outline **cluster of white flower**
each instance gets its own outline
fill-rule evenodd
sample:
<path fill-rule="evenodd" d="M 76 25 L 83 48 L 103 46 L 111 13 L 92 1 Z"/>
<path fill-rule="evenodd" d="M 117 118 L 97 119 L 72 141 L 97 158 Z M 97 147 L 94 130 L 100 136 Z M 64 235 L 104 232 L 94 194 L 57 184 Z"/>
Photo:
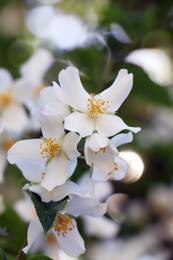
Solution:
<path fill-rule="evenodd" d="M 133 82 L 133 76 L 124 69 L 120 70 L 117 77 L 113 83 L 109 88 L 98 94 L 94 93 L 90 94 L 83 88 L 78 71 L 75 67 L 70 66 L 59 73 L 59 85 L 53 81 L 53 86 L 44 88 L 40 94 L 39 106 L 31 110 L 33 115 L 40 123 L 42 134 L 42 138 L 32 139 L 27 139 L 16 142 L 8 151 L 8 161 L 12 164 L 16 164 L 28 182 L 24 188 L 32 194 L 37 194 L 44 205 L 63 202 L 56 213 L 55 218 L 49 223 L 49 227 L 46 232 L 53 232 L 60 248 L 71 256 L 77 256 L 85 252 L 85 246 L 82 238 L 78 231 L 75 218 L 81 215 L 86 215 L 94 217 L 101 217 L 106 213 L 107 209 L 106 203 L 100 203 L 95 196 L 95 184 L 97 181 L 120 180 L 124 177 L 128 168 L 128 164 L 120 157 L 117 147 L 121 145 L 132 141 L 132 132 L 137 133 L 141 129 L 138 127 L 129 127 L 115 113 L 126 98 L 131 90 Z M 28 244 L 23 250 L 26 254 L 31 247 L 45 228 L 43 222 L 48 223 L 49 219 L 46 220 L 46 216 L 43 216 L 44 222 L 39 214 L 31 223 L 28 229 Z M 84 158 L 86 163 L 90 169 L 90 175 L 84 188 L 70 179 L 75 171 L 77 164 L 77 160 L 80 156 Z M 128 133 L 119 133 L 126 129 Z"/>

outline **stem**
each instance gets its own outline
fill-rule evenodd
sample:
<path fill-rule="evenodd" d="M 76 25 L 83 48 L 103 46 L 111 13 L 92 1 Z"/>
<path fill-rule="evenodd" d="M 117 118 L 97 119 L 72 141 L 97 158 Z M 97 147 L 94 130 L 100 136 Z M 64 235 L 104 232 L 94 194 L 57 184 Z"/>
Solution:
<path fill-rule="evenodd" d="M 27 245 L 27 241 L 26 240 L 19 252 L 16 257 L 16 260 L 20 260 L 23 253 L 22 249 Z"/>

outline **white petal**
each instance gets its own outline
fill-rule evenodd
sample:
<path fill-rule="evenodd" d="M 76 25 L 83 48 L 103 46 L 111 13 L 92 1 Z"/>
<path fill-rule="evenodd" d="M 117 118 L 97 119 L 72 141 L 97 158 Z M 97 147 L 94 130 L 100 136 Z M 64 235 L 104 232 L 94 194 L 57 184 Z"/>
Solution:
<path fill-rule="evenodd" d="M 70 194 L 83 195 L 84 191 L 83 190 L 80 186 L 75 183 L 71 181 L 66 181 L 64 184 L 54 188 L 52 192 L 52 199 L 53 201 L 57 201 L 61 200 L 67 196 L 72 195 Z"/>
<path fill-rule="evenodd" d="M 35 53 L 21 66 L 20 70 L 21 76 L 27 79 L 31 82 L 35 84 L 37 84 L 41 82 L 46 72 L 50 67 L 52 64 L 54 60 L 53 57 L 50 52 L 45 49 L 37 49 Z"/>
<path fill-rule="evenodd" d="M 119 169 L 113 171 L 113 172 L 109 174 L 109 179 L 112 180 L 120 180 L 124 178 L 128 169 L 128 163 L 124 161 L 124 160 L 119 157 L 115 157 L 115 163 L 117 164 L 117 168 Z"/>
<path fill-rule="evenodd" d="M 17 133 L 21 133 L 27 125 L 29 119 L 22 105 L 16 103 L 12 103 L 4 109 L 1 115 L 1 118 L 5 123 L 6 126 L 9 132 L 10 131 Z"/>
<path fill-rule="evenodd" d="M 61 70 L 61 72 L 59 74 L 59 79 L 60 85 L 64 94 L 65 95 L 69 105 L 77 110 L 84 112 L 88 111 L 87 110 L 87 102 L 90 97 L 90 96 L 85 90 L 82 85 L 81 81 L 79 77 L 79 73 L 77 69 L 74 67 L 70 66 L 65 69 L 66 70 Z"/>
<path fill-rule="evenodd" d="M 100 148 L 106 147 L 108 145 L 109 139 L 104 136 L 97 133 L 93 133 L 90 137 L 88 137 L 85 143 L 85 146 L 89 148 L 93 151 L 96 152 L 100 150 Z"/>
<path fill-rule="evenodd" d="M 27 239 L 28 243 L 26 247 L 22 249 L 25 254 L 27 254 L 32 245 L 36 242 L 39 237 L 43 232 L 43 229 L 41 224 L 38 218 L 36 218 L 32 220 L 28 228 L 27 237 Z"/>
<path fill-rule="evenodd" d="M 114 112 L 118 110 L 118 109 L 127 97 L 129 94 L 132 88 L 133 82 L 133 75 L 128 73 L 126 69 L 121 69 L 118 74 L 118 75 L 112 85 L 107 89 L 102 92 L 101 95 L 104 100 L 109 102 L 109 106 L 107 110 L 109 112 Z"/>
<path fill-rule="evenodd" d="M 64 184 L 68 177 L 68 172 L 69 162 L 65 156 L 62 153 L 56 157 L 51 159 L 49 163 L 48 161 L 47 167 L 46 174 L 41 184 L 41 186 L 49 191 L 52 191 L 56 186 Z"/>
<path fill-rule="evenodd" d="M 4 174 L 7 163 L 6 152 L 5 154 L 3 150 L 0 150 L 0 183 L 2 183 L 4 179 Z"/>
<path fill-rule="evenodd" d="M 77 150 L 77 144 L 78 144 L 80 140 L 80 136 L 77 134 L 73 132 L 68 132 L 70 133 L 66 134 L 63 140 L 62 147 L 63 151 L 67 156 L 70 160 L 72 160 L 79 156 L 80 154 Z"/>
<path fill-rule="evenodd" d="M 117 234 L 120 229 L 120 226 L 115 222 L 103 216 L 104 217 L 96 218 L 88 216 L 84 216 L 83 218 L 84 220 L 84 224 L 86 233 L 90 236 L 96 236 L 100 238 L 107 239 L 112 238 Z"/>
<path fill-rule="evenodd" d="M 50 192 L 45 189 L 39 184 L 32 184 L 30 185 L 28 186 L 30 187 L 25 187 L 26 190 L 26 188 L 28 189 L 32 192 L 33 192 L 39 195 L 40 196 L 42 201 L 47 203 L 51 201 L 52 199 L 51 192 Z"/>
<path fill-rule="evenodd" d="M 0 72 L 1 86 L 1 91 L 4 91 L 10 87 L 11 87 L 13 80 L 11 75 L 8 70 L 4 69 L 5 68 L 0 68 Z"/>
<path fill-rule="evenodd" d="M 44 163 L 40 163 L 40 165 L 38 162 L 34 161 L 33 162 L 28 160 L 23 160 L 16 163 L 18 167 L 22 172 L 23 176 L 28 180 L 32 182 L 40 183 L 42 180 L 42 174 L 43 174 L 45 170 Z"/>
<path fill-rule="evenodd" d="M 66 117 L 65 118 L 65 129 L 75 132 L 79 133 L 81 137 L 84 137 L 92 134 L 94 130 L 94 118 L 89 117 L 88 115 L 83 113 L 78 112 L 74 112 Z"/>
<path fill-rule="evenodd" d="M 56 94 L 55 88 L 51 86 L 47 87 L 46 87 L 40 91 L 40 99 L 41 103 L 43 106 L 51 102 L 53 102 L 60 101 L 59 97 Z"/>
<path fill-rule="evenodd" d="M 95 217 L 99 217 L 105 214 L 107 206 L 104 203 L 100 204 L 96 199 L 78 196 L 79 195 L 73 195 L 69 202 L 67 203 L 66 212 L 67 214 L 71 214 L 77 217 L 78 216 L 83 215 L 87 215 Z"/>
<path fill-rule="evenodd" d="M 59 142 L 59 140 L 62 136 L 64 133 L 64 131 L 63 122 L 61 118 L 55 115 L 53 115 L 46 113 L 42 111 L 38 108 L 33 111 L 34 117 L 35 115 L 40 122 L 42 131 L 44 137 L 47 138 L 51 137 L 57 139 Z"/>
<path fill-rule="evenodd" d="M 72 230 L 68 231 L 65 237 L 64 237 L 61 235 L 58 236 L 57 231 L 56 233 L 55 229 L 52 229 L 53 233 L 54 233 L 57 240 L 58 244 L 63 251 L 67 254 L 71 256 L 76 257 L 84 253 L 85 251 L 85 247 L 84 242 L 77 228 L 76 222 L 73 218 L 72 220 L 74 227 Z"/>
<path fill-rule="evenodd" d="M 77 159 L 72 159 L 74 160 L 69 161 L 69 166 L 68 177 L 70 178 L 74 172 L 77 166 Z"/>
<path fill-rule="evenodd" d="M 117 154 L 108 147 L 106 147 L 104 152 L 101 150 L 97 152 L 93 152 L 89 149 L 88 149 L 87 153 L 85 148 L 85 155 L 86 161 L 88 165 L 92 166 L 92 165 L 98 168 L 107 172 L 111 172 L 114 166 L 114 156 Z"/>
<path fill-rule="evenodd" d="M 46 105 L 45 104 L 44 111 L 45 112 L 53 115 L 60 116 L 66 116 L 70 114 L 70 110 L 68 106 L 63 103 L 59 101 L 53 101 L 55 102 L 51 102 Z"/>
<path fill-rule="evenodd" d="M 95 167 L 93 169 L 92 175 L 92 179 L 96 181 L 107 181 L 108 179 L 108 173 L 105 171 L 99 169 Z"/>
<path fill-rule="evenodd" d="M 105 114 L 103 115 L 102 115 L 97 118 L 96 119 L 95 124 L 95 128 L 98 132 L 98 133 L 108 137 L 116 134 L 123 130 L 128 130 L 133 132 L 136 133 L 141 130 L 140 127 L 130 127 L 125 124 L 121 118 L 115 115 L 111 115 Z"/>
<path fill-rule="evenodd" d="M 43 160 L 40 153 L 40 144 L 42 141 L 42 139 L 27 139 L 29 140 L 24 140 L 16 142 L 8 151 L 7 156 L 8 161 L 12 164 L 15 164 L 19 162 L 26 161 L 26 160 L 32 162 L 37 162 L 38 164 L 42 162 Z"/>
<path fill-rule="evenodd" d="M 133 138 L 133 136 L 131 132 L 130 132 L 126 134 L 119 134 L 115 136 L 112 138 L 111 137 L 111 142 L 117 147 L 121 145 L 126 144 L 130 142 L 132 142 Z"/>

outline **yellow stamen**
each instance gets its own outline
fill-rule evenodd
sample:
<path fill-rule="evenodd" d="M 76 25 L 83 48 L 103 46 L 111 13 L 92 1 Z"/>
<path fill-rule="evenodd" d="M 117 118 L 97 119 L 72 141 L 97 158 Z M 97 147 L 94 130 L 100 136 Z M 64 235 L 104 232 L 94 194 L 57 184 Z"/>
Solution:
<path fill-rule="evenodd" d="M 43 142 L 40 143 L 40 151 L 41 149 L 40 153 L 42 156 L 42 158 L 52 158 L 54 157 L 60 152 L 61 148 L 59 144 L 57 143 L 56 139 L 54 139 L 51 137 L 43 139 Z"/>
<path fill-rule="evenodd" d="M 12 140 L 9 139 L 9 140 L 4 141 L 2 145 L 5 151 L 7 152 L 12 146 L 12 144 L 13 146 L 16 141 Z"/>
<path fill-rule="evenodd" d="M 5 106 L 9 105 L 9 104 L 11 101 L 11 96 L 10 92 L 2 92 L 4 93 L 0 93 L 0 105 L 1 107 L 5 107 Z"/>
<path fill-rule="evenodd" d="M 68 216 L 64 214 L 58 213 L 58 215 L 56 217 L 54 224 L 54 229 L 57 233 L 59 237 L 61 235 L 65 238 L 68 231 L 72 231 L 74 229 L 74 225 L 71 218 Z"/>
<path fill-rule="evenodd" d="M 41 90 L 46 87 L 46 84 L 43 82 L 41 82 L 41 83 L 37 85 L 34 89 L 34 93 L 35 97 L 39 97 Z"/>
<path fill-rule="evenodd" d="M 88 99 L 87 108 L 88 108 L 88 112 L 89 116 L 94 117 L 94 118 L 99 116 L 100 115 L 105 113 L 107 108 L 109 107 L 108 104 L 108 100 L 107 102 L 103 100 L 100 94 L 94 95 L 96 94 L 91 94 L 91 98 Z"/>
<path fill-rule="evenodd" d="M 115 171 L 119 170 L 118 165 L 115 161 L 114 163 L 114 171 Z"/>
<path fill-rule="evenodd" d="M 105 154 L 106 152 L 106 147 L 104 147 L 100 148 L 101 149 L 97 152 L 95 152 L 95 154 L 98 154 L 98 152 L 101 152 Z"/>

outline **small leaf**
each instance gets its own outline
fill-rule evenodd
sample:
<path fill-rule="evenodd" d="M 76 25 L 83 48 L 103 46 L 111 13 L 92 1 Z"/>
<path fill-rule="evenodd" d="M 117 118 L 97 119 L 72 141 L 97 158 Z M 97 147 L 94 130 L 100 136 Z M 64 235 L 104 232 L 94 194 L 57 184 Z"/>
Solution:
<path fill-rule="evenodd" d="M 68 198 L 69 197 L 66 197 L 60 201 L 56 202 L 52 201 L 48 203 L 43 202 L 38 194 L 30 192 L 32 201 L 33 201 L 37 214 L 42 225 L 44 230 L 45 234 L 48 232 L 51 227 L 58 212 L 64 205 L 66 202 Z"/>

